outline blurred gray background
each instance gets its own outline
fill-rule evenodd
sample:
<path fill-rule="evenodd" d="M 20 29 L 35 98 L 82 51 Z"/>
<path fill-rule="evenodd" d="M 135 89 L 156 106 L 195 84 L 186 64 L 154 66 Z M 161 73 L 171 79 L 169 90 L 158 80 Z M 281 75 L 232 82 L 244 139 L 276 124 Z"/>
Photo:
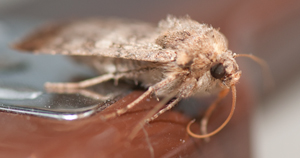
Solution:
<path fill-rule="evenodd" d="M 151 1 L 131 0 L 122 1 L 112 0 L 87 0 L 83 1 L 77 0 L 62 0 L 58 1 L 46 0 L 0 0 L 0 44 L 3 46 L 12 41 L 17 40 L 17 37 L 12 37 L 7 34 L 8 30 L 13 30 L 8 23 L 20 24 L 18 27 L 24 28 L 24 33 L 33 28 L 29 27 L 25 23 L 41 23 L 47 21 L 62 19 L 96 16 L 113 16 L 137 19 L 150 22 L 157 23 L 160 19 L 165 18 L 167 14 L 182 16 L 187 14 L 197 21 L 207 23 L 221 30 L 227 36 L 229 43 L 229 48 L 234 52 L 247 54 L 251 53 L 266 60 L 269 64 L 275 80 L 276 86 L 271 92 L 266 93 L 262 91 L 263 87 L 261 71 L 258 65 L 248 59 L 237 59 L 243 71 L 242 80 L 251 86 L 259 105 L 255 109 L 253 117 L 252 131 L 252 141 L 253 157 L 259 158 L 288 157 L 300 157 L 300 133 L 300 69 L 300 28 L 300 0 L 256 0 L 250 1 L 228 0 L 212 0 L 208 1 L 200 0 L 189 1 L 177 0 Z M 0 52 L 0 59 L 2 66 L 5 61 L 4 57 L 5 52 Z M 43 76 L 47 78 L 50 76 Z"/>

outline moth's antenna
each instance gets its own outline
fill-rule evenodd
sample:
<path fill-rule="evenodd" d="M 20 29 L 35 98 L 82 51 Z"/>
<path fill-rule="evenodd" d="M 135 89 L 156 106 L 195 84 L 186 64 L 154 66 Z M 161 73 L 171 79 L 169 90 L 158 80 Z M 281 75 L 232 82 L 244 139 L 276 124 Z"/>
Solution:
<path fill-rule="evenodd" d="M 195 138 L 207 138 L 212 136 L 216 134 L 225 127 L 232 117 L 236 106 L 236 89 L 235 85 L 233 85 L 231 86 L 232 94 L 232 107 L 230 113 L 227 118 L 223 123 L 222 125 L 217 128 L 217 129 L 210 133 L 202 135 L 200 135 L 193 133 L 190 129 L 191 123 L 192 125 L 195 121 L 195 119 L 189 122 L 186 128 L 187 131 L 189 135 Z"/>
<path fill-rule="evenodd" d="M 274 80 L 269 67 L 267 63 L 262 59 L 251 54 L 235 54 L 234 58 L 235 57 L 246 57 L 251 59 L 260 65 L 264 73 L 263 72 L 264 82 L 264 89 L 267 90 L 268 90 L 274 87 Z"/>

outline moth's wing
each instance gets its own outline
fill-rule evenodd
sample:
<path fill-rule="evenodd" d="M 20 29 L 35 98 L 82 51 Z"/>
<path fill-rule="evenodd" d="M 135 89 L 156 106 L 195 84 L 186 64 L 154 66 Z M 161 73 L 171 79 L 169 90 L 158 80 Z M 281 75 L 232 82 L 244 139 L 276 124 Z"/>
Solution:
<path fill-rule="evenodd" d="M 164 48 L 154 43 L 159 34 L 158 30 L 150 24 L 131 20 L 117 19 L 86 19 L 88 20 L 76 21 L 71 21 L 59 24 L 48 25 L 35 32 L 20 42 L 15 44 L 14 47 L 19 50 L 43 54 L 58 54 L 71 55 L 94 56 L 99 56 L 117 58 L 121 58 L 145 61 L 158 62 L 167 62 L 174 61 L 176 57 L 176 53 L 172 50 L 162 49 Z"/>

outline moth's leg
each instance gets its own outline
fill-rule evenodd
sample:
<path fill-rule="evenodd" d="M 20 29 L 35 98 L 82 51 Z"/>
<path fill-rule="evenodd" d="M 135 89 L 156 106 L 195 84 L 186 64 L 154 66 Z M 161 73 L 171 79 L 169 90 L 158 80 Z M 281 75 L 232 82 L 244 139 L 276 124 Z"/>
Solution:
<path fill-rule="evenodd" d="M 168 104 L 166 107 L 160 110 L 155 114 L 151 117 L 147 119 L 146 118 L 146 122 L 150 122 L 157 118 L 158 116 L 171 109 L 182 99 L 178 98 L 177 99 Z"/>
<path fill-rule="evenodd" d="M 209 118 L 214 110 L 215 110 L 216 107 L 219 103 L 228 93 L 230 89 L 223 89 L 219 94 L 217 99 L 212 103 L 206 111 L 203 118 L 201 120 L 200 128 L 203 135 L 206 135 L 207 133 L 207 126 Z M 204 139 L 206 140 L 204 141 L 209 141 L 209 137 L 208 137 Z"/>
<path fill-rule="evenodd" d="M 120 93 L 111 93 L 104 95 L 98 93 L 87 89 L 78 89 L 78 93 L 83 96 L 93 99 L 98 100 L 105 101 L 109 99 L 111 99 L 117 96 Z"/>
<path fill-rule="evenodd" d="M 105 95 L 103 95 L 93 91 L 85 89 L 80 89 L 79 94 L 84 96 L 90 98 L 97 100 L 105 101 L 109 99 L 111 99 L 117 96 L 120 93 L 115 94 L 117 93 L 112 93 Z"/>
<path fill-rule="evenodd" d="M 153 86 L 149 87 L 147 91 L 145 92 L 140 96 L 132 102 L 125 107 L 121 109 L 119 109 L 114 112 L 107 114 L 106 113 L 103 117 L 103 119 L 107 119 L 114 118 L 123 114 L 127 112 L 127 111 L 135 106 L 145 98 L 153 93 L 154 93 L 158 90 L 162 88 L 169 83 L 176 79 L 175 77 L 169 77 L 158 83 Z"/>
<path fill-rule="evenodd" d="M 112 98 L 118 95 L 120 93 L 114 94 L 116 93 L 106 94 L 108 95 L 103 95 L 99 93 L 86 89 L 58 89 L 54 90 L 47 90 L 47 92 L 59 94 L 79 94 L 81 95 L 92 99 L 104 101 Z"/>
<path fill-rule="evenodd" d="M 178 89 L 178 94 L 174 93 L 176 94 L 168 94 L 170 98 L 169 98 L 168 102 L 171 99 L 176 96 L 177 98 L 177 99 L 167 105 L 165 108 L 161 109 L 157 109 L 153 115 L 146 119 L 146 122 L 149 122 L 155 119 L 160 115 L 167 111 L 168 110 L 172 109 L 182 98 L 182 97 L 185 98 L 187 97 L 185 96 L 189 94 L 187 93 L 186 95 L 185 93 L 188 92 L 192 92 L 195 87 L 196 82 L 189 82 L 187 86 L 183 85 L 181 89 Z M 184 95 L 180 95 L 181 92 L 185 92 Z M 157 107 L 153 108 L 156 109 L 156 108 Z M 168 98 L 167 96 L 166 98 Z"/>
<path fill-rule="evenodd" d="M 135 137 L 138 132 L 142 129 L 145 123 L 149 122 L 148 119 L 151 118 L 152 118 L 152 116 L 156 114 L 159 109 L 161 109 L 171 98 L 175 96 L 175 92 L 174 94 L 172 94 L 168 97 L 166 97 L 156 105 L 154 107 L 150 112 L 148 112 L 146 116 L 142 118 L 132 130 L 133 131 L 129 134 L 128 138 L 131 140 Z M 181 99 L 182 98 L 177 98 L 169 104 L 167 105 L 173 106 L 177 104 Z M 170 97 L 171 95 L 172 97 Z M 170 105 L 171 104 L 173 105 Z"/>
<path fill-rule="evenodd" d="M 120 72 L 116 74 L 106 74 L 96 77 L 81 81 L 77 82 L 70 82 L 58 83 L 46 82 L 45 84 L 45 88 L 48 90 L 53 90 L 55 91 L 59 89 L 77 89 L 89 87 L 107 81 L 114 78 L 116 86 L 117 84 L 119 79 L 123 77 L 135 75 L 142 72 L 138 71 L 126 72 Z"/>
<path fill-rule="evenodd" d="M 150 121 L 148 121 L 149 117 L 151 119 L 154 115 L 158 113 L 157 111 L 161 111 L 159 110 L 169 101 L 174 97 L 175 97 L 179 94 L 177 93 L 179 92 L 175 91 L 173 92 L 167 96 L 162 99 L 164 100 L 162 100 L 156 105 L 154 107 L 150 112 L 148 112 L 146 116 L 141 119 L 133 129 L 129 136 L 129 139 L 132 140 L 141 129 L 144 125 L 146 123 Z M 183 98 L 177 97 L 176 99 L 166 106 L 172 108 L 177 103 Z M 171 82 L 175 80 L 175 79 L 179 77 L 173 76 L 171 80 L 170 78 L 170 82 L 165 83 L 164 86 L 168 84 L 167 83 L 172 84 Z M 155 119 L 154 117 L 152 120 Z M 162 113 L 164 112 L 163 110 Z"/>
<path fill-rule="evenodd" d="M 97 77 L 85 80 L 78 82 L 60 83 L 51 83 L 49 82 L 45 83 L 45 88 L 48 89 L 54 89 L 52 90 L 61 89 L 76 89 L 89 87 L 103 82 L 107 81 L 116 77 L 116 75 L 112 74 L 106 74 Z"/>
<path fill-rule="evenodd" d="M 154 92 L 154 91 L 153 87 L 149 87 L 147 91 L 145 92 L 140 96 L 132 102 L 125 107 L 117 110 L 114 112 L 107 114 L 106 114 L 101 118 L 105 119 L 109 119 L 114 118 L 121 115 L 125 113 L 130 109 L 134 107 L 136 105 L 141 101 L 152 93 Z"/>

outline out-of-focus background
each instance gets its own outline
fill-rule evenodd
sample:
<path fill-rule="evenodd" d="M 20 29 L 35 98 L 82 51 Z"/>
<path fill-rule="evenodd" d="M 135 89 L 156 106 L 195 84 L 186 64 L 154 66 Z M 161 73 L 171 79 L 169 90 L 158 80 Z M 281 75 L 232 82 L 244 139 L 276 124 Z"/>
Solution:
<path fill-rule="evenodd" d="M 270 67 L 275 81 L 275 87 L 270 91 L 263 91 L 263 81 L 260 67 L 254 62 L 247 59 L 237 59 L 243 71 L 242 77 L 250 86 L 254 92 L 256 100 L 259 104 L 255 108 L 251 130 L 252 156 L 256 158 L 293 157 L 300 157 L 300 133 L 300 73 L 299 69 L 300 65 L 300 0 L 256 0 L 250 1 L 228 0 L 214 0 L 206 1 L 202 0 L 192 1 L 175 0 L 153 1 L 146 1 L 134 0 L 120 1 L 112 0 L 108 1 L 100 0 L 62 0 L 58 1 L 46 0 L 0 0 L 0 41 L 6 41 L 7 36 L 6 31 L 12 29 L 5 23 L 14 21 L 20 24 L 32 22 L 42 22 L 63 19 L 96 16 L 110 16 L 130 18 L 156 23 L 161 19 L 165 18 L 167 14 L 172 14 L 178 16 L 182 16 L 187 14 L 197 21 L 210 24 L 216 28 L 220 28 L 221 32 L 225 34 L 229 42 L 229 48 L 234 52 L 247 54 L 251 53 L 261 58 L 266 60 Z M 2 55 L 0 62 L 5 63 Z"/>

